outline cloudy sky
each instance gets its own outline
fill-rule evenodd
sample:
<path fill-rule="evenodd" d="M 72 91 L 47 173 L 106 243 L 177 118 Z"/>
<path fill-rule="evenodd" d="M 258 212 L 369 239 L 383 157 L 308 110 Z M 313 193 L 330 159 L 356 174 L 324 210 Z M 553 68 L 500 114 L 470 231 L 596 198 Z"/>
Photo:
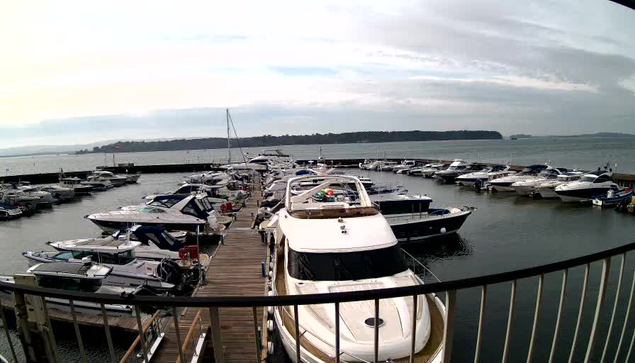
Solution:
<path fill-rule="evenodd" d="M 240 136 L 369 130 L 409 130 L 492 129 L 507 134 L 522 132 L 537 134 L 565 134 L 610 131 L 635 133 L 635 11 L 604 0 L 546 1 L 346 1 L 259 1 L 195 2 L 126 1 L 90 2 L 4 2 L 0 14 L 0 140 L 3 147 L 37 144 L 85 143 L 102 140 L 224 135 L 224 107 L 230 107 Z"/>

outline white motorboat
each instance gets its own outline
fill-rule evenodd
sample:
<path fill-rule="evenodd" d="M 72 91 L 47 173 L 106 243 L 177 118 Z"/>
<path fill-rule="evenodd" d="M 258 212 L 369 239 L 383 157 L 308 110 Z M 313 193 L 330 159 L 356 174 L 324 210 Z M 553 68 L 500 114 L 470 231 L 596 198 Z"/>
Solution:
<path fill-rule="evenodd" d="M 73 200 L 76 194 L 73 188 L 64 187 L 58 184 L 51 185 L 47 185 L 39 186 L 36 188 L 41 191 L 50 193 L 56 201 L 61 202 L 65 202 Z"/>
<path fill-rule="evenodd" d="M 514 190 L 511 186 L 515 183 L 521 181 L 532 179 L 542 171 L 546 169 L 549 166 L 542 164 L 534 164 L 526 167 L 518 173 L 502 177 L 497 178 L 489 181 L 488 186 L 490 190 L 500 192 L 513 192 Z"/>
<path fill-rule="evenodd" d="M 92 172 L 92 174 L 88 178 L 88 180 L 95 179 L 100 180 L 104 179 L 110 181 L 111 184 L 116 187 L 119 187 L 125 184 L 128 180 L 127 176 L 116 175 L 110 171 L 102 170 L 97 170 Z"/>
<path fill-rule="evenodd" d="M 0 221 L 4 221 L 9 220 L 20 218 L 22 215 L 22 211 L 21 209 L 8 204 L 4 204 L 0 203 Z"/>
<path fill-rule="evenodd" d="M 597 170 L 583 175 L 579 180 L 563 184 L 556 187 L 555 190 L 556 194 L 560 197 L 563 202 L 591 202 L 594 198 L 606 195 L 609 190 L 619 190 L 619 186 L 611 180 L 613 172 L 605 170 Z"/>
<path fill-rule="evenodd" d="M 480 171 L 465 174 L 461 175 L 456 178 L 456 183 L 459 185 L 471 187 L 478 181 L 484 184 L 492 178 L 492 180 L 499 176 L 503 173 L 507 173 L 510 169 L 510 166 L 506 165 L 492 165 Z"/>
<path fill-rule="evenodd" d="M 387 220 L 399 242 L 413 242 L 439 236 L 451 234 L 458 231 L 472 212 L 472 208 L 430 208 L 431 198 L 427 196 L 412 195 L 392 193 L 372 195 L 371 200 L 378 206 L 381 213 Z"/>
<path fill-rule="evenodd" d="M 104 279 L 103 284 L 122 287 L 134 287 L 145 285 L 161 291 L 175 291 L 175 284 L 170 283 L 158 274 L 167 269 L 159 265 L 164 262 L 142 261 L 136 259 L 135 250 L 142 242 L 124 241 L 112 241 L 115 243 L 87 244 L 81 244 L 73 246 L 67 246 L 66 251 L 26 251 L 22 254 L 28 261 L 29 266 L 34 266 L 41 263 L 47 263 L 62 262 L 76 264 L 84 264 L 87 260 L 94 261 L 112 268 L 111 273 Z"/>
<path fill-rule="evenodd" d="M 430 166 L 426 167 L 424 167 L 421 171 L 421 176 L 425 178 L 433 178 L 437 172 L 444 170 L 449 166 L 447 166 L 441 163 L 437 163 L 435 164 L 430 164 Z M 413 174 L 411 175 L 415 175 L 417 174 Z"/>
<path fill-rule="evenodd" d="M 127 231 L 118 231 L 106 237 L 75 239 L 51 242 L 50 240 L 47 244 L 59 251 L 68 251 L 79 246 L 92 246 L 113 245 L 117 246 L 132 241 L 137 241 L 142 243 L 135 246 L 135 254 L 137 259 L 152 261 L 160 261 L 167 258 L 177 262 L 181 260 L 178 252 L 188 246 L 184 238 L 176 238 L 175 233 L 180 237 L 183 233 L 175 232 L 167 232 L 164 227 L 154 226 L 147 226 L 135 225 Z M 203 254 L 199 254 L 199 261 L 204 262 L 208 257 Z"/>
<path fill-rule="evenodd" d="M 555 180 L 557 176 L 562 175 L 568 171 L 563 168 L 556 168 L 548 166 L 547 168 L 543 170 L 537 175 L 533 177 L 524 179 L 524 180 L 513 183 L 511 187 L 516 193 L 523 196 L 527 196 L 531 195 L 535 191 L 535 187 L 542 182 L 550 180 Z"/>
<path fill-rule="evenodd" d="M 281 165 L 293 165 L 294 163 L 293 159 L 288 155 L 283 153 L 280 149 L 264 149 L 259 155 L 250 159 L 247 162 L 227 164 L 220 167 L 229 170 L 244 170 L 265 171 L 277 168 Z"/>
<path fill-rule="evenodd" d="M 289 180 L 284 207 L 274 217 L 277 224 L 274 234 L 276 243 L 275 264 L 273 276 L 274 295 L 292 295 L 332 293 L 389 288 L 423 284 L 422 280 L 407 267 L 396 238 L 386 220 L 373 205 L 362 184 L 352 176 L 325 176 L 322 184 L 293 196 L 294 185 L 303 182 L 302 176 Z M 373 304 L 366 301 L 340 303 L 340 316 L 334 316 L 334 308 L 332 304 L 298 306 L 300 337 L 300 358 L 303 363 L 332 362 L 335 358 L 335 319 L 341 320 L 340 344 L 341 360 L 349 362 L 366 362 L 374 360 L 374 329 L 377 324 L 379 331 L 379 361 L 398 360 L 409 356 L 414 335 L 415 362 L 441 362 L 444 306 L 438 298 L 433 294 L 417 297 L 416 333 L 411 330 L 414 312 L 411 296 L 382 300 L 380 314 L 376 318 Z M 290 307 L 275 307 L 274 318 L 283 344 L 289 356 L 295 363 L 296 345 L 294 330 L 296 317 Z M 323 196 L 321 192 L 334 184 L 345 185 L 355 185 L 354 195 L 336 194 Z"/>
<path fill-rule="evenodd" d="M 73 264 L 60 262 L 56 263 L 44 263 L 33 266 L 27 270 L 26 275 L 6 276 L 0 276 L 0 281 L 7 283 L 20 283 L 20 280 L 29 279 L 35 279 L 39 287 L 52 288 L 89 293 L 122 295 L 127 294 L 133 295 L 142 291 L 151 291 L 145 287 L 132 288 L 128 287 L 103 286 L 103 281 L 111 272 L 113 268 L 88 262 Z M 120 317 L 130 317 L 135 315 L 133 306 L 120 304 L 104 304 L 104 308 L 109 316 Z M 76 300 L 74 306 L 76 312 L 91 315 L 102 316 L 102 305 L 98 303 L 85 302 Z M 68 300 L 56 298 L 46 297 L 46 308 L 70 312 L 70 304 Z M 10 292 L 1 290 L 0 293 L 10 297 Z"/>
<path fill-rule="evenodd" d="M 411 168 L 415 167 L 416 163 L 414 160 L 404 160 L 401 164 L 394 166 L 392 170 L 393 172 L 398 174 L 402 174 L 406 171 L 411 169 Z"/>
<path fill-rule="evenodd" d="M 570 182 L 578 180 L 582 177 L 583 173 L 575 171 L 557 175 L 556 179 L 550 179 L 537 183 L 534 190 L 534 195 L 539 196 L 544 199 L 552 199 L 559 198 L 555 191 L 555 188 L 560 185 Z"/>
<path fill-rule="evenodd" d="M 126 179 L 126 183 L 131 183 L 129 184 L 137 183 L 142 173 L 140 172 L 138 172 L 134 174 L 125 174 Z"/>
<path fill-rule="evenodd" d="M 90 186 L 92 191 L 105 191 L 115 187 L 109 179 L 98 176 L 89 176 L 86 181 L 82 181 L 82 184 L 85 185 Z"/>
<path fill-rule="evenodd" d="M 60 177 L 59 184 L 61 187 L 73 189 L 76 195 L 90 195 L 93 189 L 92 185 L 86 184 L 79 178 L 75 177 Z"/>
<path fill-rule="evenodd" d="M 162 226 L 168 230 L 178 230 L 197 231 L 201 232 L 217 228 L 217 222 L 216 213 L 204 194 L 188 195 L 163 195 L 157 196 L 146 204 L 123 207 L 115 211 L 91 214 L 85 217 L 107 232 L 112 233 L 137 224 L 143 225 Z"/>
<path fill-rule="evenodd" d="M 36 203 L 37 207 L 51 207 L 56 200 L 50 192 L 40 190 L 36 187 L 29 184 L 22 184 L 17 186 L 17 189 L 23 192 L 25 195 L 37 198 Z"/>
<path fill-rule="evenodd" d="M 399 165 L 397 162 L 387 161 L 386 161 L 377 169 L 380 171 L 392 171 L 394 168 L 395 167 Z"/>
<path fill-rule="evenodd" d="M 438 179 L 442 180 L 447 183 L 453 183 L 456 177 L 463 174 L 465 170 L 469 164 L 463 160 L 459 159 L 455 159 L 449 166 L 449 167 L 443 170 L 440 170 L 434 173 L 434 177 Z M 478 168 L 478 170 L 482 170 L 482 168 Z M 475 171 L 474 169 L 470 171 Z"/>
<path fill-rule="evenodd" d="M 228 184 L 230 180 L 229 175 L 224 172 L 209 171 L 209 172 L 191 175 L 190 177 L 186 178 L 186 183 L 196 184 L 200 184 L 215 185 L 224 186 Z"/>

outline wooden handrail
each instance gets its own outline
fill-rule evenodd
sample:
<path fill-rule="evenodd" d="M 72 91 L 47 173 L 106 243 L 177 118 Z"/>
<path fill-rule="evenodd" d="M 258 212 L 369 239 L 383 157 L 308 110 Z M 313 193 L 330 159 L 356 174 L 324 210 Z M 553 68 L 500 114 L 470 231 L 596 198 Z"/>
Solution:
<path fill-rule="evenodd" d="M 125 363 L 130 357 L 134 352 L 136 348 L 140 341 L 140 336 L 137 336 L 135 340 L 120 361 L 120 363 Z M 159 311 L 156 311 L 153 315 L 145 324 L 143 328 L 142 335 L 143 333 L 144 335 L 151 325 L 156 319 L 158 317 Z"/>
<path fill-rule="evenodd" d="M 199 309 L 189 328 L 188 332 L 182 345 L 182 351 L 185 352 L 192 338 L 194 331 L 194 329 L 196 325 L 200 319 L 203 311 L 203 309 Z M 181 357 L 179 356 L 176 361 L 176 363 L 181 363 Z"/>

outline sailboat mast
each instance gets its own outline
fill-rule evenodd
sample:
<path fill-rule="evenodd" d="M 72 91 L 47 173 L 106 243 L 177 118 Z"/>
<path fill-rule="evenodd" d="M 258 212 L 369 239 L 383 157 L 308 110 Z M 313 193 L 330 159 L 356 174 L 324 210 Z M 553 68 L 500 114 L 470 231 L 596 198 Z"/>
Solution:
<path fill-rule="evenodd" d="M 230 147 L 231 149 L 230 140 L 230 126 L 229 111 L 230 110 L 226 109 L 226 114 L 227 134 L 227 144 L 228 160 L 228 164 L 231 164 L 231 152 Z"/>

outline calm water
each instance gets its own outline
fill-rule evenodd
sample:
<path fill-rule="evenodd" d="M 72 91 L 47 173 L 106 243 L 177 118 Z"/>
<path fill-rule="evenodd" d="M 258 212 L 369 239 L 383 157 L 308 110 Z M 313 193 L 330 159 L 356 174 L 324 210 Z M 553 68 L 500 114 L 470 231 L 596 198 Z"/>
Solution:
<path fill-rule="evenodd" d="M 525 165 L 535 163 L 549 163 L 559 167 L 586 169 L 594 169 L 607 162 L 618 165 L 617 170 L 627 173 L 635 173 L 635 138 L 608 138 L 590 137 L 588 138 L 540 138 L 515 140 L 443 141 L 324 145 L 322 148 L 325 158 L 373 158 L 385 156 L 391 158 L 417 158 L 446 159 L 461 158 L 474 161 L 509 162 L 519 165 Z M 11 157 L 0 158 L 0 171 L 7 175 L 52 172 L 57 172 L 61 169 L 68 171 L 90 170 L 99 165 L 113 165 L 113 154 L 88 154 L 84 155 L 58 155 Z M 223 149 L 209 150 L 173 151 L 133 153 L 116 153 L 115 163 L 134 163 L 138 165 L 180 163 L 225 162 L 227 158 L 227 151 Z M 317 158 L 319 154 L 319 145 L 294 145 L 280 147 L 284 152 L 293 155 L 296 159 Z M 244 150 L 255 157 L 263 148 L 245 148 Z M 238 149 L 232 149 L 232 160 L 242 160 Z"/>
<path fill-rule="evenodd" d="M 476 206 L 476 210 L 456 236 L 407 248 L 425 263 L 444 281 L 505 271 L 552 262 L 602 250 L 632 241 L 635 231 L 634 216 L 619 214 L 611 210 L 601 210 L 588 206 L 564 205 L 558 201 L 534 200 L 505 193 L 491 194 L 478 194 L 470 190 L 425 179 L 378 172 L 365 172 L 377 182 L 387 181 L 400 183 L 411 192 L 431 195 L 436 206 Z M 608 158 L 617 163 L 622 171 L 626 171 L 633 146 L 620 140 L 578 139 L 549 140 L 538 139 L 511 141 L 426 142 L 379 144 L 331 145 L 322 147 L 325 158 L 376 156 L 378 148 L 386 150 L 388 157 L 462 158 L 501 161 L 510 157 L 514 149 L 513 163 L 524 164 L 547 161 L 569 167 L 592 168 Z M 9 222 L 0 222 L 0 274 L 23 272 L 27 265 L 20 253 L 27 249 L 45 249 L 44 241 L 99 235 L 101 230 L 82 217 L 90 213 L 138 203 L 144 195 L 172 189 L 186 175 L 178 174 L 151 174 L 142 176 L 139 184 L 118 188 L 54 208 L 31 217 Z M 509 283 L 489 288 L 482 362 L 500 361 L 509 305 Z M 537 279 L 519 281 L 512 334 L 510 362 L 519 361 L 527 352 L 533 317 Z M 478 317 L 480 290 L 459 292 L 454 355 L 455 361 L 470 361 L 473 355 Z M 80 156 L 47 156 L 0 159 L 11 164 L 11 169 L 23 172 L 54 171 L 60 166 L 67 170 L 87 170 L 103 163 L 103 155 L 84 155 Z M 546 275 L 544 295 L 534 361 L 543 362 L 548 357 L 554 327 L 561 275 Z M 567 298 L 563 318 L 557 361 L 563 361 L 568 357 L 580 296 L 583 269 L 575 269 L 570 272 Z M 134 162 L 138 164 L 151 164 L 219 159 L 225 157 L 222 150 L 206 151 L 117 154 L 117 162 Z M 586 309 L 575 361 L 580 361 L 583 357 L 597 295 L 600 265 L 593 265 Z M 629 258 L 615 330 L 620 330 L 635 264 Z M 317 156 L 318 146 L 289 146 L 282 149 L 298 158 L 311 158 Z M 609 314 L 613 303 L 619 262 L 614 260 L 605 309 Z M 78 361 L 73 342 L 69 340 L 60 343 L 69 361 Z M 93 361 L 109 361 L 105 349 L 95 347 Z M 0 352 L 8 357 L 4 334 L 0 335 Z M 602 337 L 609 324 L 605 315 L 601 329 Z M 103 346 L 103 337 L 96 334 L 95 346 Z M 634 327 L 630 323 L 626 340 L 628 346 Z M 611 343 L 611 353 L 617 344 L 616 337 Z M 125 350 L 127 340 L 118 347 Z M 600 352 L 605 340 L 600 339 Z M 635 164 L 627 170 L 635 172 Z"/>

